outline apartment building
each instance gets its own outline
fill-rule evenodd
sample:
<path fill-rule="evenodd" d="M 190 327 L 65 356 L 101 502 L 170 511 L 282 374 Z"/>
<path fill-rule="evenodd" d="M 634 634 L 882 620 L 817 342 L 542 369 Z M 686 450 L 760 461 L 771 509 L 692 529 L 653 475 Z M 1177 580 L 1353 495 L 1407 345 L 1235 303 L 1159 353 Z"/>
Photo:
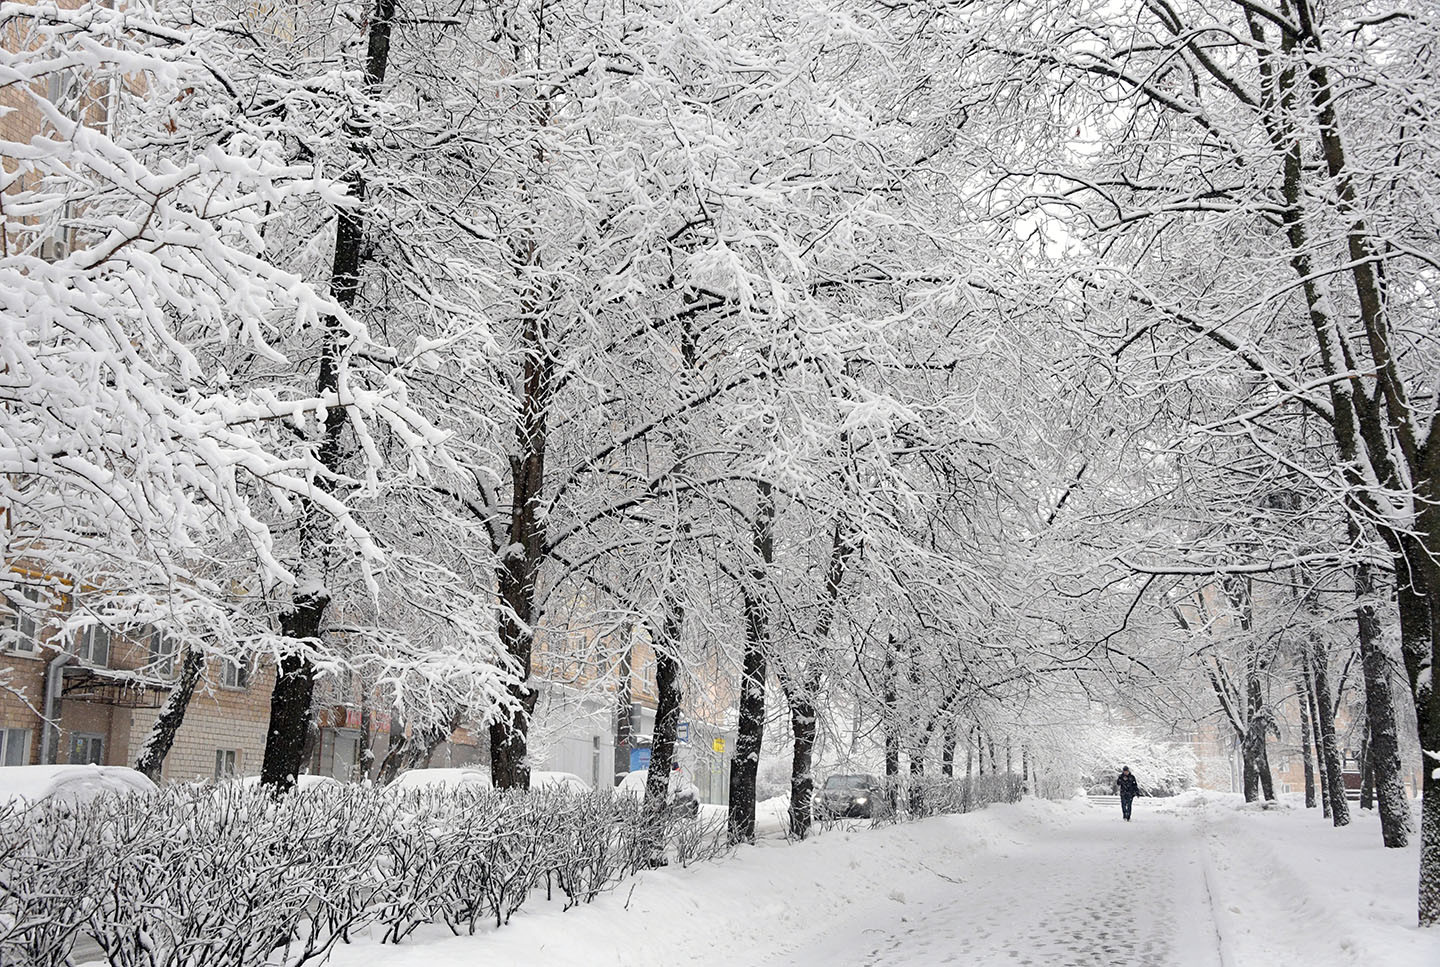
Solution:
<path fill-rule="evenodd" d="M 38 576 L 12 569 L 11 574 L 20 579 L 25 606 L 0 608 L 0 683 L 0 725 L 4 735 L 0 759 L 6 765 L 57 763 L 129 764 L 149 733 L 178 670 L 175 644 L 156 628 L 91 624 L 79 631 L 65 631 L 63 622 L 70 610 L 70 596 L 42 590 Z M 273 672 L 212 658 L 161 774 L 168 779 L 189 779 L 241 773 L 258 766 L 263 750 Z"/>

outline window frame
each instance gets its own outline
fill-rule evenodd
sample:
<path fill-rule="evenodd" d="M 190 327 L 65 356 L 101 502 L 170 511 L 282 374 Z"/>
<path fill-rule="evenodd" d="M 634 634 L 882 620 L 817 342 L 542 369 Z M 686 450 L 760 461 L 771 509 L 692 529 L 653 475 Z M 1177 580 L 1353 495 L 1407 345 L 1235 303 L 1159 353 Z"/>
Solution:
<path fill-rule="evenodd" d="M 231 749 L 217 748 L 215 758 L 215 769 L 214 778 L 219 781 L 239 775 L 240 759 L 240 749 Z"/>
<path fill-rule="evenodd" d="M 33 729 L 16 727 L 0 729 L 0 766 L 21 766 L 30 764 L 33 735 Z M 18 757 L 14 754 L 18 742 L 20 750 Z M 10 761 L 12 757 L 19 758 L 14 762 Z"/>
<path fill-rule="evenodd" d="M 70 764 L 93 764 L 104 765 L 106 750 L 106 738 L 102 733 L 79 732 L 71 732 L 68 748 L 68 756 Z M 77 761 L 75 757 L 76 745 L 81 742 L 97 744 L 99 750 L 98 761 L 90 758 L 85 758 Z"/>
<path fill-rule="evenodd" d="M 252 673 L 248 663 L 243 661 L 235 661 L 228 658 L 220 658 L 221 664 L 220 684 L 221 688 L 234 691 L 244 691 L 250 688 L 252 677 Z"/>
<path fill-rule="evenodd" d="M 74 656 L 84 664 L 99 668 L 108 667 L 114 648 L 114 636 L 109 627 L 98 621 L 83 627 L 75 643 Z M 104 652 L 102 660 L 95 659 L 95 648 L 103 633 Z"/>
<path fill-rule="evenodd" d="M 41 607 L 40 589 L 30 584 L 24 584 L 19 587 L 18 594 L 24 600 L 30 603 L 33 607 L 17 607 L 6 597 L 5 603 L 9 610 L 9 622 L 15 636 L 0 651 L 6 654 L 35 658 L 39 657 L 41 621 L 36 613 Z"/>
<path fill-rule="evenodd" d="M 154 676 L 167 681 L 174 680 L 177 672 L 177 658 L 179 651 L 178 642 L 158 626 L 150 626 L 146 637 L 147 653 L 147 667 Z M 157 647 L 157 640 L 169 648 Z"/>

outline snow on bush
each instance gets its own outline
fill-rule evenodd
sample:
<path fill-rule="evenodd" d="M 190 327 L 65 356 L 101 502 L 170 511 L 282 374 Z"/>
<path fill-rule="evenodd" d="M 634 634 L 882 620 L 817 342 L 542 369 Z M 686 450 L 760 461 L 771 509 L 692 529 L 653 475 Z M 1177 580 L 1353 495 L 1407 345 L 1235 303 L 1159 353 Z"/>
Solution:
<path fill-rule="evenodd" d="M 1013 773 L 992 773 L 972 776 L 966 779 L 955 779 L 943 776 L 910 777 L 907 798 L 911 814 L 917 817 L 940 814 L 967 813 L 995 803 L 1012 803 L 1020 801 L 1024 784 L 1020 775 Z"/>
<path fill-rule="evenodd" d="M 25 809 L 0 805 L 0 962 L 53 967 L 68 964 L 78 937 L 89 936 L 113 967 L 182 963 L 190 967 L 260 963 L 292 967 L 323 962 L 334 945 L 366 926 L 383 942 L 398 943 L 423 924 L 442 923 L 456 934 L 473 933 L 482 922 L 502 925 L 533 896 L 562 894 L 567 908 L 589 901 L 660 858 L 687 864 L 725 850 L 724 829 L 670 815 L 646 816 L 635 801 L 602 793 L 576 794 L 555 789 L 532 793 L 438 789 L 404 791 L 349 784 L 276 798 L 263 788 L 230 785 L 174 785 L 149 798 L 104 796 L 83 807 L 45 801 Z"/>

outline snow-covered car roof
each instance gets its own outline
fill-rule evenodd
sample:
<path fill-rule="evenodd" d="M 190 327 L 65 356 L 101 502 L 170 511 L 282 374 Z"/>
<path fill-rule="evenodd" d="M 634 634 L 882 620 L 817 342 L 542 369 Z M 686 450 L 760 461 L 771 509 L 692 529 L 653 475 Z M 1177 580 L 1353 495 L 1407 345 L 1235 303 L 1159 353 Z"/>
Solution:
<path fill-rule="evenodd" d="M 157 784 L 132 767 L 87 765 L 40 765 L 0 767 L 0 801 L 33 803 L 48 799 L 73 805 L 84 805 L 107 793 L 128 794 L 152 794 L 157 792 Z"/>
<path fill-rule="evenodd" d="M 586 793 L 590 791 L 590 785 L 575 774 L 565 772 L 547 771 L 532 771 L 530 775 L 530 788 L 534 790 L 558 788 L 568 792 Z"/>
<path fill-rule="evenodd" d="M 492 787 L 491 776 L 481 769 L 461 767 L 413 769 L 400 773 L 387 787 L 402 791 L 416 789 L 443 788 L 447 789 L 476 788 L 488 789 Z"/>
<path fill-rule="evenodd" d="M 616 788 L 615 793 L 643 798 L 649 770 L 637 770 L 628 773 Z M 669 782 L 669 791 L 672 798 L 678 793 L 690 792 L 698 797 L 698 789 L 682 769 L 672 771 Z"/>

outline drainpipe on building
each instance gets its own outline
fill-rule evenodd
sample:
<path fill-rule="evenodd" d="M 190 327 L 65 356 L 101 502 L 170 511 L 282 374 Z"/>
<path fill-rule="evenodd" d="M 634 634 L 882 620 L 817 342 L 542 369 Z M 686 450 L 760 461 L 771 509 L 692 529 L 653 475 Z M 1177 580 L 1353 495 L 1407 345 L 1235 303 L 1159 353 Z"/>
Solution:
<path fill-rule="evenodd" d="M 63 669 L 70 659 L 71 655 L 62 652 L 48 663 L 45 678 L 44 719 L 42 727 L 41 764 L 55 764 L 58 758 L 59 730 L 59 707 Z"/>

